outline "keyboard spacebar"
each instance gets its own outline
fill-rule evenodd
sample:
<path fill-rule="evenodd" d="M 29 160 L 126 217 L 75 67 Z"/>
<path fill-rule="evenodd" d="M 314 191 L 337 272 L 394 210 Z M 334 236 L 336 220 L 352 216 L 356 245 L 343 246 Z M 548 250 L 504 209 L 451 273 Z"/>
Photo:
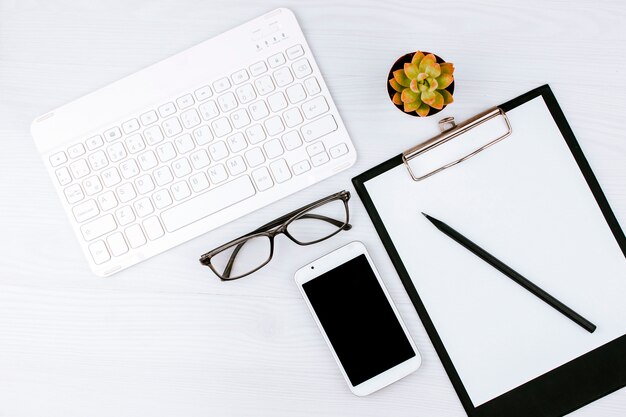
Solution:
<path fill-rule="evenodd" d="M 245 175 L 228 183 L 199 195 L 196 197 L 170 209 L 166 210 L 161 213 L 161 218 L 168 232 L 172 232 L 248 198 L 254 195 L 256 191 L 249 177 Z"/>

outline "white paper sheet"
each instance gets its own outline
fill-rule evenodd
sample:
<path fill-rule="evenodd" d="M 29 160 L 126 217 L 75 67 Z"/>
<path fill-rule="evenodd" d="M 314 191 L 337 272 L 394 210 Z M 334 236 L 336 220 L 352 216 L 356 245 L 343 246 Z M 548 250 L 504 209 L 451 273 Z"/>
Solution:
<path fill-rule="evenodd" d="M 457 166 L 417 183 L 411 180 L 403 164 L 364 184 L 475 406 L 482 404 L 626 333 L 626 261 L 567 145 L 542 98 L 538 97 L 508 112 L 513 131 L 510 137 Z M 591 334 L 490 266 L 435 228 L 419 212 L 425 212 L 447 223 L 596 325 L 598 330 Z M 501 122 L 487 122 L 480 130 L 488 137 L 495 137 L 501 130 Z"/>

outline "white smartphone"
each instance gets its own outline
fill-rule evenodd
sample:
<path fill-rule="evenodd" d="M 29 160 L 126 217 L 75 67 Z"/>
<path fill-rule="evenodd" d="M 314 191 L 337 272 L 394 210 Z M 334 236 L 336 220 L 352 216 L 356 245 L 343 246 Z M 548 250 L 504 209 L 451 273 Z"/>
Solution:
<path fill-rule="evenodd" d="M 364 245 L 360 242 L 352 242 L 304 266 L 295 273 L 295 280 L 351 391 L 358 396 L 368 395 L 408 375 L 418 369 L 421 363 L 421 358 Z"/>

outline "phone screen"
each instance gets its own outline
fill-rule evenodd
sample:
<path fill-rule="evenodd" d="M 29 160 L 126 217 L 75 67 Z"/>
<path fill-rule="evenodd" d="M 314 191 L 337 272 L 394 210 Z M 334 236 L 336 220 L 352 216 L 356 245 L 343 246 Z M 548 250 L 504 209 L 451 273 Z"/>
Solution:
<path fill-rule="evenodd" d="M 351 383 L 355 386 L 411 358 L 416 355 L 397 318 L 365 255 L 361 254 L 341 265 L 303 284 L 303 288 L 342 365 Z"/>

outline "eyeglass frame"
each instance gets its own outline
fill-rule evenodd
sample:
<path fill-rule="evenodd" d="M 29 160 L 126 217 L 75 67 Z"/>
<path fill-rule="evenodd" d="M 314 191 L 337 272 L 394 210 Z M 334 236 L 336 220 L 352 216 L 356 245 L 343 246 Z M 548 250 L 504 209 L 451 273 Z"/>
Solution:
<path fill-rule="evenodd" d="M 216 248 L 201 255 L 199 260 L 201 264 L 209 267 L 218 277 L 221 281 L 233 281 L 250 275 L 264 267 L 272 260 L 274 252 L 274 241 L 275 237 L 281 234 L 285 234 L 291 241 L 301 246 L 306 246 L 318 243 L 330 238 L 343 230 L 350 230 L 353 226 L 349 223 L 350 219 L 348 202 L 351 196 L 350 191 L 344 190 L 303 206 L 259 227 L 255 230 L 230 241 Z M 266 261 L 254 269 L 242 275 L 232 278 L 224 278 L 224 274 L 230 273 L 236 257 L 239 251 L 247 241 L 258 237 L 267 237 L 270 242 L 270 252 Z M 294 221 L 303 218 L 313 218 L 328 222 L 338 227 L 336 231 L 325 237 L 309 242 L 301 242 L 291 235 L 287 229 L 290 224 Z M 340 200 L 344 203 L 344 207 L 346 214 L 345 222 L 328 217 L 312 213 L 308 213 L 309 217 L 303 217 L 310 211 L 336 200 Z M 218 254 L 235 245 L 239 245 L 232 253 L 223 273 L 219 273 L 211 262 L 211 259 Z"/>

